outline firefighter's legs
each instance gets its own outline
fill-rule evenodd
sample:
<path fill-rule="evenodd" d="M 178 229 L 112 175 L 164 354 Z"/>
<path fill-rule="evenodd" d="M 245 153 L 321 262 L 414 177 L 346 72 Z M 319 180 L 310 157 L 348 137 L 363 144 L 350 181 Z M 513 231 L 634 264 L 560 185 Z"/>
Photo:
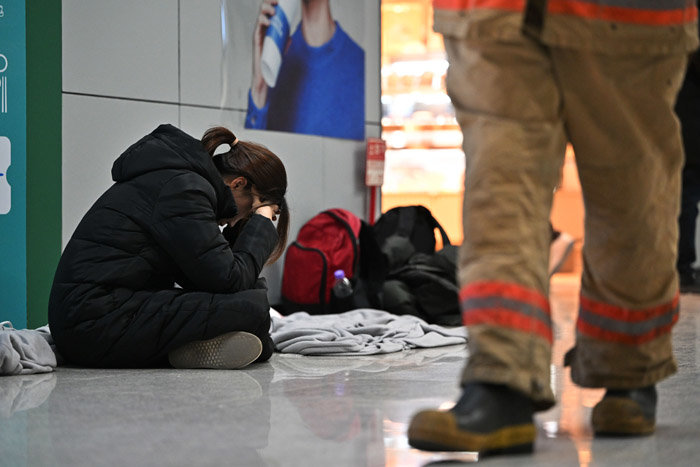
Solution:
<path fill-rule="evenodd" d="M 459 263 L 460 297 L 464 322 L 469 331 L 469 356 L 462 378 L 463 395 L 452 410 L 446 412 L 433 410 L 420 412 L 412 420 L 408 434 L 410 445 L 424 449 L 466 450 L 483 452 L 519 452 L 532 450 L 535 436 L 533 412 L 551 407 L 554 402 L 550 381 L 552 327 L 548 297 L 548 255 L 551 236 L 549 217 L 554 187 L 563 161 L 566 141 L 561 115 L 561 102 L 547 50 L 528 38 L 506 43 L 484 41 L 477 44 L 446 37 L 445 43 L 449 58 L 448 87 L 464 136 L 464 149 L 467 160 L 463 214 L 464 234 Z"/>
<path fill-rule="evenodd" d="M 673 112 L 675 98 L 681 82 L 685 56 L 613 57 L 556 49 L 552 53 L 554 66 L 563 90 L 564 116 L 576 157 L 586 210 L 581 295 L 575 347 L 567 356 L 573 381 L 581 386 L 608 388 L 606 396 L 593 411 L 594 430 L 599 433 L 626 434 L 647 434 L 653 432 L 656 397 L 654 384 L 675 372 L 676 366 L 672 353 L 671 330 L 678 317 L 678 283 L 675 269 L 682 156 L 680 129 Z"/>

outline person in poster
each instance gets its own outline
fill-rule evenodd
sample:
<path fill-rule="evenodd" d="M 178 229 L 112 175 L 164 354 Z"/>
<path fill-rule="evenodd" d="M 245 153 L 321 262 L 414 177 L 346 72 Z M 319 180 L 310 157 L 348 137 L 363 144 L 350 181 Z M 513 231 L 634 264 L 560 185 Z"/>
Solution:
<path fill-rule="evenodd" d="M 274 87 L 270 87 L 263 78 L 261 60 L 264 38 L 279 0 L 263 0 L 254 30 L 253 45 L 253 68 L 245 126 L 249 129 L 264 129 L 359 140 L 363 140 L 365 135 L 365 66 L 365 51 L 349 36 L 332 16 L 329 0 L 301 0 L 301 21 L 291 36 L 284 51 L 278 77 Z"/>

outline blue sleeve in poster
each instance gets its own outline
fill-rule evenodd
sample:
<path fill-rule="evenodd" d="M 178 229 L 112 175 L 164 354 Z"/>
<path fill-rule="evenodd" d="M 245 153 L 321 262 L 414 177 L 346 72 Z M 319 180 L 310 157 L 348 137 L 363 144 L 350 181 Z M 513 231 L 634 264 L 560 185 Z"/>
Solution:
<path fill-rule="evenodd" d="M 258 108 L 255 104 L 252 97 L 250 90 L 248 93 L 248 104 L 245 123 L 245 128 L 252 129 L 267 129 L 267 117 L 269 106 L 269 102 L 264 105 L 263 108 Z"/>

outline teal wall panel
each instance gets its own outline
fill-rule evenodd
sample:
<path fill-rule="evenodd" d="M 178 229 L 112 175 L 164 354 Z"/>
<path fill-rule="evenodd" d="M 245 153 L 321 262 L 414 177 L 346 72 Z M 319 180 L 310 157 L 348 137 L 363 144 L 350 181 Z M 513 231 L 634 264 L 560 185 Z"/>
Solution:
<path fill-rule="evenodd" d="M 16 328 L 35 328 L 47 323 L 47 306 L 50 289 L 61 246 L 61 2 L 54 0 L 0 0 L 0 321 L 10 320 Z"/>
<path fill-rule="evenodd" d="M 10 320 L 17 329 L 27 326 L 26 226 L 26 47 L 25 2 L 17 0 L 10 2 L 0 0 L 0 170 L 3 174 L 0 178 L 0 213 L 0 320 Z"/>

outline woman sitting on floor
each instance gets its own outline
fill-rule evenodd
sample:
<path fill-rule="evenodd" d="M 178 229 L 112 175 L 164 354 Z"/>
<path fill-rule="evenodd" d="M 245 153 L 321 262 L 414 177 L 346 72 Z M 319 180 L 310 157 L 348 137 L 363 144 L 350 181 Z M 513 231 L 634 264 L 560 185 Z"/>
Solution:
<path fill-rule="evenodd" d="M 287 182 L 285 167 L 276 155 L 261 145 L 237 139 L 231 131 L 217 126 L 206 131 L 201 141 L 170 125 L 162 125 L 127 149 L 114 163 L 111 174 L 116 183 L 105 192 L 84 216 L 63 252 L 56 272 L 49 302 L 49 326 L 60 355 L 70 364 L 95 367 L 150 367 L 170 364 L 178 368 L 240 368 L 256 361 L 267 361 L 274 350 L 269 336 L 270 319 L 265 280 L 259 276 L 264 265 L 278 259 L 285 249 L 289 220 L 285 197 Z M 214 155 L 221 145 L 228 151 Z"/>

